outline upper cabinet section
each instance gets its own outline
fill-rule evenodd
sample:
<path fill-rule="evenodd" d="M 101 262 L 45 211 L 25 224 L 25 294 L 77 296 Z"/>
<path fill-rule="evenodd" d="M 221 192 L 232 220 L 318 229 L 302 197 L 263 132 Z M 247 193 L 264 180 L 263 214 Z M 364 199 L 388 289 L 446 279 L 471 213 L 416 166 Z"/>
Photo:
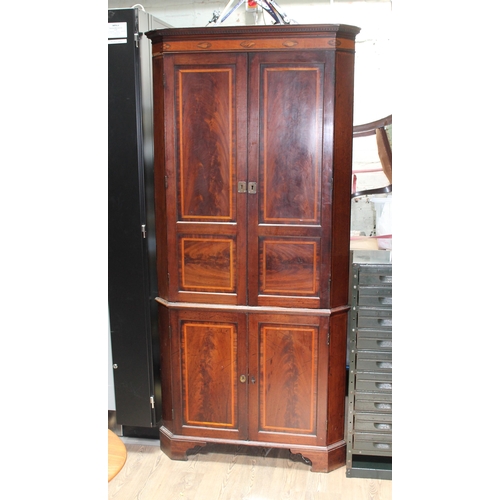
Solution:
<path fill-rule="evenodd" d="M 162 298 L 171 302 L 302 308 L 330 308 L 347 305 L 349 253 L 349 233 L 354 43 L 358 28 L 339 25 L 288 25 L 169 29 L 147 33 L 153 43 L 155 118 L 155 204 L 157 223 L 157 250 L 159 293 Z M 333 293 L 333 286 L 343 291 Z"/>

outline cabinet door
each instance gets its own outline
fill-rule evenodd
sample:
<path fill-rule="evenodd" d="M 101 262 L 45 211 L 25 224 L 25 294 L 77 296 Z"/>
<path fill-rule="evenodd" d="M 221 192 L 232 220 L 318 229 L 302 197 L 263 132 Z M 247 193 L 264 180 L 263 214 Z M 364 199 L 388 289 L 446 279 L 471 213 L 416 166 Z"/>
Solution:
<path fill-rule="evenodd" d="M 231 439 L 245 439 L 247 432 L 247 388 L 246 315 L 237 313 L 204 312 L 190 311 L 175 311 L 171 312 L 171 360 L 173 387 L 173 402 L 174 412 L 173 423 L 176 434 L 182 435 Z"/>
<path fill-rule="evenodd" d="M 328 318 L 316 316 L 249 314 L 249 435 L 251 440 L 260 441 L 318 445 L 325 444 L 326 414 L 324 402 L 326 399 Z"/>
<path fill-rule="evenodd" d="M 168 55 L 164 57 L 165 156 L 164 160 L 166 192 L 165 203 L 168 268 L 167 275 L 159 278 L 168 280 L 168 300 L 199 303 L 246 304 L 246 195 L 238 195 L 238 180 L 246 179 L 247 81 L 247 59 L 245 54 L 191 54 L 187 55 Z"/>
<path fill-rule="evenodd" d="M 248 245 L 249 249 L 249 305 L 319 308 L 328 306 L 329 261 L 331 224 L 333 83 L 333 56 L 329 52 L 253 53 L 250 58 L 249 95 L 249 147 L 248 180 L 257 184 L 256 193 L 248 195 L 249 213 Z"/>

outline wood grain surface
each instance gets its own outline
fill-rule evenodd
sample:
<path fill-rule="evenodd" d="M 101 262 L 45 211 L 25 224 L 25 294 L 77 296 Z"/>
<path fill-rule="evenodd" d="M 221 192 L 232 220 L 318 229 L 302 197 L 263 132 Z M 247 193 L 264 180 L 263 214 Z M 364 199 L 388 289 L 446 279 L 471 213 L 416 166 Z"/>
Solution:
<path fill-rule="evenodd" d="M 246 447 L 233 445 L 216 446 L 209 444 L 198 452 L 190 454 L 187 461 L 171 461 L 160 449 L 158 445 L 126 444 L 128 458 L 124 467 L 108 486 L 108 499 L 119 500 L 145 499 L 150 500 L 178 499 L 195 500 L 233 500 L 238 499 L 257 500 L 392 500 L 392 481 L 355 478 L 346 478 L 346 469 L 342 467 L 329 473 L 312 473 L 308 465 L 287 450 Z"/>
<path fill-rule="evenodd" d="M 118 436 L 108 429 L 108 481 L 114 478 L 122 468 L 126 461 L 127 455 L 127 451 L 125 446 Z"/>

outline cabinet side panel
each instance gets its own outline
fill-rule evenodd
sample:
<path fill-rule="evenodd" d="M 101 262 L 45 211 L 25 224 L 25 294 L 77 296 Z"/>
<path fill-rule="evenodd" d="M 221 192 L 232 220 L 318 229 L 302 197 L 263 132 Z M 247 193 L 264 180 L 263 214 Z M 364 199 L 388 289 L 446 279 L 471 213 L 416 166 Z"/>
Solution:
<path fill-rule="evenodd" d="M 159 305 L 158 309 L 159 317 L 160 356 L 161 376 L 162 408 L 162 415 L 163 425 L 172 430 L 172 411 L 173 407 L 172 378 L 172 366 L 171 341 L 169 333 L 169 314 L 168 310 L 165 306 Z"/>
<path fill-rule="evenodd" d="M 165 155 L 166 147 L 165 122 L 167 114 L 165 108 L 163 79 L 164 65 L 164 61 L 162 57 L 155 57 L 153 61 L 153 84 L 154 112 L 153 116 L 154 122 L 154 159 L 155 219 L 156 241 L 157 269 L 158 291 L 159 297 L 168 298 L 167 232 L 166 231 L 166 203 L 165 180 L 166 172 L 165 168 L 166 164 Z"/>
<path fill-rule="evenodd" d="M 346 388 L 346 350 L 347 336 L 348 312 L 342 312 L 332 316 L 330 320 L 329 370 L 328 375 L 328 445 L 343 440 L 345 436 L 345 410 Z"/>
<path fill-rule="evenodd" d="M 354 64 L 354 53 L 337 51 L 336 55 L 335 72 L 334 138 L 333 206 L 333 237 L 332 262 L 331 307 L 338 307 L 348 304 L 349 288 L 350 215 L 351 211 L 350 197 L 351 193 L 352 158 L 353 98 Z"/>

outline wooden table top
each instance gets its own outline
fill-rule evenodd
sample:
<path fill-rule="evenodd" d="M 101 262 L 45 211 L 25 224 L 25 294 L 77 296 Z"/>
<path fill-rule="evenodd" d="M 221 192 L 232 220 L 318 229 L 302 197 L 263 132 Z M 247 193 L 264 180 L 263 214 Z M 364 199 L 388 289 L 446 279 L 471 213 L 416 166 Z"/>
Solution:
<path fill-rule="evenodd" d="M 127 456 L 127 454 L 125 446 L 118 436 L 108 429 L 108 482 L 115 477 L 122 468 L 125 463 Z"/>

